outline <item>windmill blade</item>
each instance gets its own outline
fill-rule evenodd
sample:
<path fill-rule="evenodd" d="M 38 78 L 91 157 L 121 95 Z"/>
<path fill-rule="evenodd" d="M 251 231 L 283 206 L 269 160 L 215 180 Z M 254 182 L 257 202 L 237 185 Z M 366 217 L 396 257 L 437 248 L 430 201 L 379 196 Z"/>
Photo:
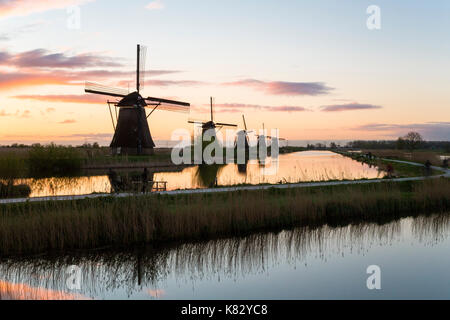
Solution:
<path fill-rule="evenodd" d="M 242 115 L 245 129 L 245 131 L 247 131 L 247 127 L 245 117 L 245 115 Z"/>
<path fill-rule="evenodd" d="M 194 124 L 198 123 L 199 124 L 203 124 L 207 122 L 207 121 L 195 119 L 190 119 L 189 118 L 188 123 L 192 123 Z"/>
<path fill-rule="evenodd" d="M 186 107 L 190 107 L 190 103 L 182 102 L 173 100 L 158 98 L 152 97 L 148 97 L 144 99 L 147 100 L 151 102 L 155 102 L 163 104 L 169 104 L 182 106 Z"/>
<path fill-rule="evenodd" d="M 91 82 L 86 82 L 85 85 L 85 92 L 88 93 L 98 94 L 116 97 L 120 97 L 123 98 L 125 97 L 129 94 L 126 90 L 103 85 Z"/>
<path fill-rule="evenodd" d="M 159 110 L 171 111 L 176 112 L 188 113 L 190 110 L 190 105 L 189 103 L 172 100 L 152 97 L 148 97 L 148 98 L 143 99 L 150 102 L 150 105 L 155 105 L 154 103 L 158 104 L 156 105 Z"/>
<path fill-rule="evenodd" d="M 147 48 L 146 46 L 138 45 L 138 80 L 137 78 L 139 90 L 137 91 L 144 89 L 145 87 L 145 75 L 146 69 L 145 71 L 146 65 Z"/>
<path fill-rule="evenodd" d="M 238 126 L 234 124 L 220 123 L 216 123 L 216 125 L 221 126 L 236 127 Z"/>

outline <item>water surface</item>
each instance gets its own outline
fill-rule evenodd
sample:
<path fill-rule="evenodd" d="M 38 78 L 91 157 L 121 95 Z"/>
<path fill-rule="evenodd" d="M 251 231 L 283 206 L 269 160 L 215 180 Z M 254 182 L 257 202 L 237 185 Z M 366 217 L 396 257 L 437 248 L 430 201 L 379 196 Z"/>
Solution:
<path fill-rule="evenodd" d="M 225 165 L 201 166 L 193 166 L 180 170 L 157 172 L 149 171 L 148 179 L 154 181 L 167 181 L 167 190 L 192 189 L 222 186 L 288 183 L 293 183 L 315 181 L 367 179 L 382 178 L 384 173 L 375 167 L 364 164 L 342 155 L 327 151 L 307 151 L 288 154 L 281 154 L 276 162 L 269 157 L 265 162 L 253 160 L 244 165 L 229 164 Z M 15 179 L 15 185 L 24 184 L 30 186 L 31 191 L 30 197 L 65 195 L 80 195 L 96 193 L 105 193 L 127 191 L 133 191 L 140 192 L 142 187 L 142 169 L 134 172 L 126 171 L 112 171 L 100 175 L 76 177 L 65 177 L 38 179 Z"/>
<path fill-rule="evenodd" d="M 43 257 L 27 259 L 12 259 L 0 261 L 0 298 L 25 299 L 351 299 L 450 299 L 450 233 L 450 214 L 407 218 L 382 225 L 370 223 L 340 227 L 303 228 L 275 233 L 256 234 L 242 238 L 233 238 L 177 245 L 164 248 L 145 248 L 122 252 L 98 252 L 57 257 Z M 368 276 L 366 270 L 369 265 L 378 265 L 381 269 L 381 290 L 368 290 L 366 283 Z M 68 289 L 68 268 L 72 265 L 77 265 L 81 272 L 80 290 Z"/>

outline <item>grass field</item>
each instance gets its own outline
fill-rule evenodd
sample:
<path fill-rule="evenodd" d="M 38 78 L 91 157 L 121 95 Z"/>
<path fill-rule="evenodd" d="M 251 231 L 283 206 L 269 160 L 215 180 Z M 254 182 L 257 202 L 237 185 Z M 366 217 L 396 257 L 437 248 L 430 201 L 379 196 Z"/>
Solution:
<path fill-rule="evenodd" d="M 310 226 L 326 224 L 337 225 L 367 221 L 382 223 L 389 220 L 426 213 L 442 213 L 450 211 L 450 180 L 443 178 L 417 182 L 387 183 L 309 188 L 276 189 L 208 194 L 196 194 L 172 196 L 145 196 L 141 197 L 90 199 L 73 201 L 30 203 L 0 206 L 0 255 L 22 255 L 108 247 L 125 247 L 150 243 L 165 243 L 175 241 L 199 240 L 229 236 L 238 236 L 262 230 L 277 230 L 301 226 Z"/>

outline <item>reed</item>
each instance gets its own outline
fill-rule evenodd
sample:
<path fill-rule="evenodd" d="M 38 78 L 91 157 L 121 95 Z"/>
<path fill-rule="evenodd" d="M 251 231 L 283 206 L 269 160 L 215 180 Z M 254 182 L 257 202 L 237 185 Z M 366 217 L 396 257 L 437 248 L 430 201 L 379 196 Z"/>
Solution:
<path fill-rule="evenodd" d="M 296 188 L 282 190 L 278 189 L 212 194 L 198 194 L 171 196 L 144 196 L 140 197 L 92 199 L 76 201 L 33 203 L 0 206 L 0 255 L 17 255 L 81 249 L 90 249 L 107 246 L 118 247 L 175 241 L 200 240 L 219 237 L 241 235 L 260 230 L 276 230 L 301 226 L 312 226 L 324 224 L 339 225 L 369 220 L 380 223 L 389 219 L 418 214 L 436 212 L 448 212 L 450 205 L 449 191 L 450 181 L 444 178 L 421 182 L 371 184 L 352 186 L 339 186 L 304 189 Z"/>
<path fill-rule="evenodd" d="M 77 173 L 81 170 L 82 158 L 80 153 L 74 148 L 70 147 L 58 146 L 54 144 L 51 144 L 46 146 L 35 146 L 29 151 L 28 158 L 28 164 L 29 174 L 32 176 L 39 176 L 51 174 L 54 175 L 64 175 Z"/>

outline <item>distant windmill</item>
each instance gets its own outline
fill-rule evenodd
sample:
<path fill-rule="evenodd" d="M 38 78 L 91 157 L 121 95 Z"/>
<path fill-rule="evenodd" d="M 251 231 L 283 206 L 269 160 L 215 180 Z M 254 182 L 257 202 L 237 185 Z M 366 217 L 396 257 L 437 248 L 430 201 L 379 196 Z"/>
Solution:
<path fill-rule="evenodd" d="M 258 150 L 258 153 L 261 147 L 263 151 L 264 150 L 267 150 L 267 139 L 271 140 L 271 145 L 269 148 L 269 155 L 271 152 L 272 146 L 279 146 L 279 141 L 283 141 L 287 139 L 269 136 L 265 136 L 265 125 L 263 122 L 263 134 L 261 135 L 257 135 L 258 142 L 257 146 Z M 264 155 L 260 155 L 261 158 Z"/>
<path fill-rule="evenodd" d="M 206 131 L 211 129 L 215 130 L 218 126 L 220 130 L 223 127 L 236 127 L 238 126 L 234 124 L 220 123 L 215 123 L 214 120 L 213 99 L 211 96 L 210 101 L 210 113 L 211 113 L 210 117 L 210 121 L 201 121 L 189 120 L 188 123 L 195 124 L 201 124 L 202 126 L 202 137 Z"/>
<path fill-rule="evenodd" d="M 125 90 L 105 86 L 89 82 L 86 82 L 85 92 L 121 98 L 121 100 L 112 102 L 107 101 L 115 133 L 110 146 L 115 154 L 152 154 L 155 146 L 154 142 L 151 136 L 147 120 L 156 109 L 179 112 L 189 112 L 190 107 L 189 103 L 165 99 L 151 97 L 143 98 L 139 92 L 144 86 L 146 48 L 140 45 L 137 45 L 136 91 L 131 93 Z M 115 126 L 113 114 L 111 111 L 111 105 L 115 106 L 116 120 Z M 147 115 L 145 108 L 151 108 L 151 112 Z M 119 114 L 117 117 L 117 108 L 119 108 Z"/>
<path fill-rule="evenodd" d="M 263 122 L 263 134 L 261 135 L 257 135 L 257 144 L 258 151 L 259 153 L 260 148 L 266 149 L 267 147 L 266 138 L 270 139 L 272 137 L 266 137 L 265 134 L 265 126 Z"/>
<path fill-rule="evenodd" d="M 244 145 L 246 152 L 249 148 L 249 140 L 248 133 L 254 132 L 252 131 L 248 131 L 246 122 L 245 115 L 242 115 L 244 126 L 244 130 L 237 132 L 236 136 L 235 147 Z"/>

